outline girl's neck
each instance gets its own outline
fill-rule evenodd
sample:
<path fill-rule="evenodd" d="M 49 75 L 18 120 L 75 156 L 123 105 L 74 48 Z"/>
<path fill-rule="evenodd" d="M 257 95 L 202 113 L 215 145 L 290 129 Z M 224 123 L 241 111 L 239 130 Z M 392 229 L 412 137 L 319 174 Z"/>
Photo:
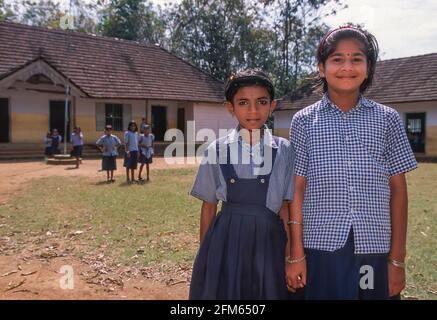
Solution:
<path fill-rule="evenodd" d="M 259 143 L 264 134 L 264 129 L 263 127 L 259 129 L 248 129 L 241 127 L 240 130 L 240 134 L 244 142 L 245 142 L 251 145 L 251 146 L 255 145 Z"/>
<path fill-rule="evenodd" d="M 360 93 L 359 92 L 359 91 L 348 93 L 342 92 L 340 93 L 333 90 L 328 90 L 328 95 L 330 100 L 344 112 L 348 112 L 354 107 L 357 105 Z"/>

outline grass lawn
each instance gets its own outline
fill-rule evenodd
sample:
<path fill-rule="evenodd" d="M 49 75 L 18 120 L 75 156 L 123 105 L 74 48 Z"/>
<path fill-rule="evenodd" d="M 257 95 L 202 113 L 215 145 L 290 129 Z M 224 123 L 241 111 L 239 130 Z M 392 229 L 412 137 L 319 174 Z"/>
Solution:
<path fill-rule="evenodd" d="M 60 239 L 77 235 L 79 245 L 73 253 L 79 256 L 89 252 L 104 253 L 118 263 L 129 265 L 135 255 L 144 267 L 168 261 L 191 266 L 198 247 L 198 234 L 200 202 L 188 195 L 197 169 L 170 169 L 153 171 L 153 182 L 141 185 L 128 185 L 118 181 L 112 185 L 85 178 L 52 177 L 34 181 L 27 187 L 26 191 L 4 206 L 0 206 L 1 223 L 8 224 L 8 230 L 0 227 L 0 236 L 5 236 L 5 232 L 13 231 L 18 247 L 26 247 L 26 239 L 33 236 L 44 235 L 48 232 L 57 234 Z M 409 195 L 409 213 L 407 289 L 403 292 L 406 298 L 437 299 L 437 251 L 437 164 L 420 164 L 420 168 L 408 175 Z"/>
<path fill-rule="evenodd" d="M 146 266 L 156 262 L 169 261 L 180 263 L 186 262 L 192 264 L 198 245 L 198 222 L 200 202 L 187 194 L 196 173 L 196 169 L 180 169 L 178 170 L 158 170 L 153 173 L 153 182 L 139 185 L 128 185 L 121 179 L 114 184 L 83 178 L 51 177 L 35 181 L 27 188 L 26 192 L 16 198 L 11 205 L 0 207 L 0 215 L 10 217 L 6 223 L 13 229 L 18 244 L 25 243 L 28 236 L 44 235 L 48 232 L 58 235 L 61 239 L 78 233 L 81 244 L 85 244 L 86 252 L 75 250 L 75 254 L 80 255 L 94 249 L 114 258 L 120 263 L 128 264 L 133 255 L 138 255 L 142 264 Z"/>

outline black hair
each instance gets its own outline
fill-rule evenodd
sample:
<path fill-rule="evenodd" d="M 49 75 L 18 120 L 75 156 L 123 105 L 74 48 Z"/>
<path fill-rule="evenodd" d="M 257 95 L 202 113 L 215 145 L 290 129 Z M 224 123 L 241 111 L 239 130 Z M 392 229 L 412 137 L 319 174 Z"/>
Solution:
<path fill-rule="evenodd" d="M 374 75 L 379 52 L 379 47 L 376 38 L 369 32 L 360 28 L 351 26 L 342 26 L 342 27 L 332 30 L 325 35 L 318 48 L 317 57 L 318 64 L 322 64 L 324 65 L 329 56 L 335 51 L 338 44 L 341 40 L 348 39 L 354 39 L 358 41 L 363 45 L 363 49 L 367 59 L 367 71 L 368 75 L 364 82 L 360 86 L 360 92 L 363 93 L 371 86 Z M 328 84 L 325 78 L 318 75 L 315 86 L 323 89 L 325 93 L 328 91 Z"/>
<path fill-rule="evenodd" d="M 226 100 L 232 103 L 232 101 L 235 95 L 240 88 L 250 86 L 260 86 L 265 88 L 268 92 L 272 101 L 273 101 L 275 93 L 273 84 L 270 78 L 265 72 L 260 69 L 245 69 L 234 74 L 229 77 L 225 84 L 225 94 Z"/>
<path fill-rule="evenodd" d="M 131 124 L 132 125 L 134 124 L 135 125 L 135 129 L 134 132 L 137 132 L 138 131 L 138 127 L 135 121 L 133 120 L 131 121 L 130 121 L 128 125 L 127 130 L 130 131 Z"/>

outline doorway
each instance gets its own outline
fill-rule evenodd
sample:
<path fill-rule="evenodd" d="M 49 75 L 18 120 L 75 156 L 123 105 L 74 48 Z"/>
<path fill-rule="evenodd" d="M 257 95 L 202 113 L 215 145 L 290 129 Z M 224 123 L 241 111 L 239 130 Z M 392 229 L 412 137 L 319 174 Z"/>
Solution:
<path fill-rule="evenodd" d="M 156 141 L 164 141 L 164 136 L 167 129 L 167 111 L 166 107 L 160 106 L 152 106 L 152 131 L 155 136 Z"/>
<path fill-rule="evenodd" d="M 61 136 L 63 141 L 64 141 L 65 116 L 65 101 L 50 101 L 50 105 L 49 128 L 50 131 L 56 128 Z M 70 134 L 71 112 L 71 104 L 69 101 L 68 105 L 68 109 L 67 136 L 67 142 L 70 142 Z"/>
<path fill-rule="evenodd" d="M 10 124 L 9 103 L 9 99 L 4 98 L 0 98 L 0 143 L 8 143 L 10 142 L 9 138 L 10 128 Z"/>

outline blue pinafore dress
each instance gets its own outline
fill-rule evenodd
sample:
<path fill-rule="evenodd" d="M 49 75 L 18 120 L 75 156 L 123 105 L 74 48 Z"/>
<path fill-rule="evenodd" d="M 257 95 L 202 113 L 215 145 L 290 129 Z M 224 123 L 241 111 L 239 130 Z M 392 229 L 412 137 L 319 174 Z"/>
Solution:
<path fill-rule="evenodd" d="M 285 278 L 285 250 L 287 238 L 282 221 L 276 213 L 267 208 L 266 201 L 270 175 L 261 175 L 254 179 L 244 179 L 238 178 L 233 165 L 229 162 L 229 146 L 227 164 L 219 164 L 227 185 L 227 201 L 222 202 L 222 208 L 211 224 L 202 242 L 194 263 L 189 298 L 195 300 L 212 299 L 233 299 L 255 300 L 262 299 L 272 300 L 281 299 L 287 299 L 288 295 Z M 276 156 L 276 149 L 272 149 L 273 155 L 273 164 Z"/>

